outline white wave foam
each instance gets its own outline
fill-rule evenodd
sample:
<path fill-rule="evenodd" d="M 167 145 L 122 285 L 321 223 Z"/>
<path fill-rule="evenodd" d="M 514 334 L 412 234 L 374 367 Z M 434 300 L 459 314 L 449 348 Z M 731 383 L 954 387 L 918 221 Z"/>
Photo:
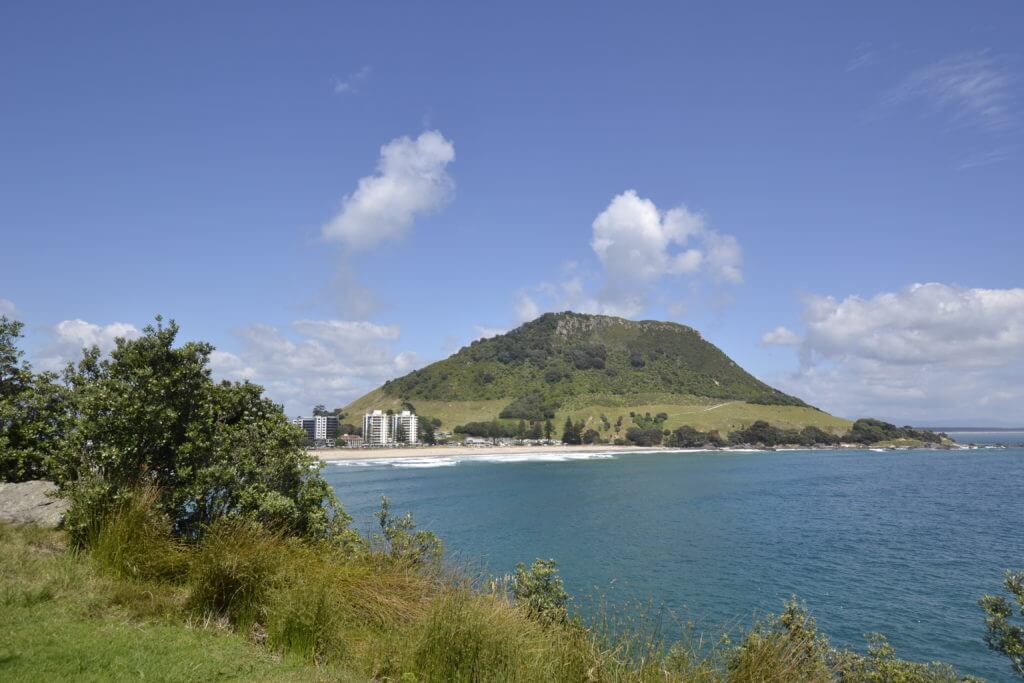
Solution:
<path fill-rule="evenodd" d="M 407 459 L 399 460 L 390 462 L 391 466 L 398 468 L 430 468 L 451 466 L 455 466 L 460 461 L 456 458 L 423 458 L 413 457 Z"/>
<path fill-rule="evenodd" d="M 599 452 L 566 453 L 538 452 L 521 454 L 466 455 L 443 457 L 414 457 L 347 460 L 334 461 L 335 465 L 343 467 L 384 467 L 407 468 L 430 468 L 454 466 L 463 462 L 480 462 L 496 464 L 505 463 L 544 462 L 563 462 L 579 460 L 613 459 L 616 454 Z"/>
<path fill-rule="evenodd" d="M 608 459 L 614 458 L 614 454 L 610 453 L 542 453 L 485 455 L 468 457 L 464 459 L 484 462 L 497 463 L 540 462 L 563 462 L 577 460 Z"/>

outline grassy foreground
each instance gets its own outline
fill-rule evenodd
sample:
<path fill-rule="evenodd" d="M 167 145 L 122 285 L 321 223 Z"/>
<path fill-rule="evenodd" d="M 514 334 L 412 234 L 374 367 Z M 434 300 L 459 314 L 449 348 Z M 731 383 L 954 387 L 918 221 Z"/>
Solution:
<path fill-rule="evenodd" d="M 136 507 L 107 523 L 86 552 L 71 552 L 64 533 L 0 524 L 0 680 L 186 680 L 565 681 L 962 681 L 949 666 L 902 663 L 881 640 L 864 656 L 831 648 L 804 611 L 791 604 L 781 616 L 758 623 L 736 643 L 725 639 L 698 651 L 675 641 L 664 624 L 640 623 L 590 629 L 573 620 L 550 621 L 516 602 L 501 579 L 477 587 L 436 564 L 412 562 L 383 548 L 354 557 L 333 546 L 296 540 L 239 522 L 223 522 L 210 529 L 198 545 L 186 545 L 171 537 L 153 516 Z"/>
<path fill-rule="evenodd" d="M 91 557 L 70 554 L 63 532 L 0 524 L 0 679 L 8 681 L 58 680 L 100 681 L 134 679 L 163 681 L 256 680 L 272 681 L 345 680 L 297 660 L 278 657 L 215 620 L 189 619 L 182 613 L 186 592 L 167 585 L 148 586 L 143 582 L 124 581 L 104 574 Z"/>

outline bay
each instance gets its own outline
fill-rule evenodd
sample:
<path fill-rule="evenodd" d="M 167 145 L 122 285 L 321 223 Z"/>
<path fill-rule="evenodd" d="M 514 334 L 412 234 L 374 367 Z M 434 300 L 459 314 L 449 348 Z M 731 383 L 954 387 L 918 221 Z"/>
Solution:
<path fill-rule="evenodd" d="M 983 615 L 975 602 L 982 594 L 1000 591 L 1004 569 L 1024 569 L 1023 501 L 1024 448 L 947 451 L 638 452 L 569 459 L 556 455 L 478 459 L 437 458 L 415 462 L 327 464 L 325 474 L 360 530 L 371 531 L 381 495 L 388 495 L 396 512 L 412 511 L 419 526 L 436 532 L 444 541 L 449 559 L 474 571 L 501 575 L 537 557 L 557 559 L 568 590 L 584 613 L 595 598 L 616 605 L 653 604 L 712 636 L 749 625 L 755 614 L 777 613 L 792 594 L 804 601 L 834 644 L 864 651 L 868 632 L 883 632 L 904 659 L 949 661 L 963 671 L 995 681 L 1013 680 L 1008 663 L 983 645 Z"/>

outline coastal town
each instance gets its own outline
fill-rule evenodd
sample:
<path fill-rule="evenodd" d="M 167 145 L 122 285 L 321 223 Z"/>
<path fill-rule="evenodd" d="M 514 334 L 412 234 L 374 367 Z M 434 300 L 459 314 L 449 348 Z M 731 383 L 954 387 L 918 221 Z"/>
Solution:
<path fill-rule="evenodd" d="M 420 419 L 414 411 L 406 409 L 400 411 L 375 409 L 365 413 L 360 424 L 345 423 L 343 414 L 326 412 L 318 406 L 311 417 L 298 417 L 291 421 L 305 432 L 307 447 L 315 449 L 358 448 L 392 448 L 438 446 L 551 446 L 562 445 L 562 441 L 550 438 L 512 437 L 487 438 L 438 430 L 432 428 L 422 429 Z M 424 439 L 424 431 L 429 435 Z"/>

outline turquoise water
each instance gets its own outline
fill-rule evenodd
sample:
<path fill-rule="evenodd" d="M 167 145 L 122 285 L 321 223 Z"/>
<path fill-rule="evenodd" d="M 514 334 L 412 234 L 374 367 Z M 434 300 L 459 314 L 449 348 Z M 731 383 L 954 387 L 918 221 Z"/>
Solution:
<path fill-rule="evenodd" d="M 749 623 L 752 613 L 778 612 L 789 595 L 798 594 L 836 644 L 864 649 L 866 632 L 883 631 L 903 658 L 949 661 L 965 672 L 997 681 L 1013 679 L 1008 665 L 982 643 L 983 617 L 975 602 L 983 593 L 998 591 L 1005 568 L 1024 568 L 1023 448 L 1001 450 L 876 452 L 868 451 L 808 451 L 721 453 L 633 453 L 589 459 L 492 457 L 486 462 L 445 458 L 409 463 L 327 465 L 325 472 L 360 529 L 370 529 L 382 493 L 390 497 L 397 512 L 412 511 L 419 525 L 439 533 L 454 558 L 500 575 L 539 556 L 557 559 L 570 592 L 586 605 L 588 596 L 602 595 L 614 603 L 653 602 L 696 622 L 708 634 Z"/>

